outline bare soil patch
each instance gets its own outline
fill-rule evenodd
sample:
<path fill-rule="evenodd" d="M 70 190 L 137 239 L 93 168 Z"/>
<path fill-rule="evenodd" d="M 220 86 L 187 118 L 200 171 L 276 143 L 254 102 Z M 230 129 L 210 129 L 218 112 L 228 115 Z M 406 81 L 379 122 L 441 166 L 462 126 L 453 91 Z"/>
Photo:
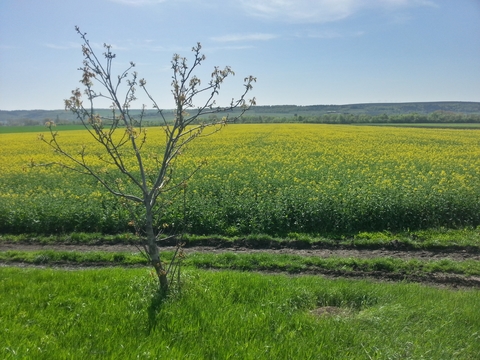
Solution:
<path fill-rule="evenodd" d="M 317 317 L 321 317 L 338 316 L 345 315 L 349 312 L 345 309 L 340 307 L 332 306 L 323 306 L 310 311 L 310 314 Z"/>
<path fill-rule="evenodd" d="M 449 251 L 403 250 L 381 249 L 365 249 L 345 248 L 331 249 L 313 248 L 307 249 L 285 248 L 263 248 L 259 249 L 235 246 L 231 247 L 217 246 L 194 246 L 185 248 L 186 253 L 198 252 L 223 253 L 227 252 L 244 253 L 264 253 L 287 254 L 303 256 L 319 257 L 370 258 L 383 258 L 387 257 L 407 260 L 411 259 L 432 260 L 450 259 L 456 261 L 474 260 L 480 262 L 480 253 L 465 250 Z M 331 278 L 346 277 L 360 279 L 374 279 L 382 281 L 407 281 L 418 282 L 431 285 L 464 288 L 480 288 L 480 277 L 454 274 L 434 273 L 403 274 L 378 271 L 373 272 L 333 270 L 320 269 L 313 271 L 306 271 L 299 274 L 321 275 Z M 58 251 L 98 251 L 121 252 L 137 252 L 140 250 L 134 245 L 119 244 L 105 245 L 67 245 L 57 244 L 53 245 L 0 243 L 0 251 L 18 250 L 23 251 L 53 250 Z M 55 267 L 74 269 L 98 267 L 103 264 L 90 265 L 86 264 L 56 264 Z M 170 246 L 164 246 L 161 250 L 167 251 L 176 249 Z M 16 264 L 16 266 L 32 266 L 24 264 Z M 115 266 L 112 264 L 104 264 L 108 266 Z"/>
<path fill-rule="evenodd" d="M 315 248 L 308 249 L 286 248 L 266 248 L 236 247 L 194 246 L 185 248 L 185 252 L 199 252 L 222 253 L 228 252 L 245 253 L 261 253 L 288 254 L 304 256 L 327 257 L 375 258 L 388 257 L 402 259 L 436 260 L 447 259 L 456 261 L 473 260 L 480 261 L 480 253 L 473 253 L 466 250 L 452 251 L 401 250 L 377 249 L 371 249 L 339 248 L 335 249 Z M 50 245 L 32 244 L 0 243 L 0 251 L 18 250 L 23 251 L 53 250 L 58 251 L 97 251 L 120 252 L 139 252 L 138 246 L 123 244 L 101 245 L 68 245 L 58 244 Z M 176 249 L 172 246 L 163 246 L 160 250 L 169 251 Z"/>

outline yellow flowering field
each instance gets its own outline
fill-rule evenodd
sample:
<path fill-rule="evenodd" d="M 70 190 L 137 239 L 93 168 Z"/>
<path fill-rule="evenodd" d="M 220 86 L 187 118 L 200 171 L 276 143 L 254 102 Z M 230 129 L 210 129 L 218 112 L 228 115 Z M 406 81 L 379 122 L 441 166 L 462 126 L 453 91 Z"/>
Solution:
<path fill-rule="evenodd" d="M 264 124 L 260 125 L 229 125 L 219 133 L 193 142 L 179 160 L 176 172 L 185 173 L 192 165 L 206 159 L 208 163 L 188 184 L 184 199 L 180 195 L 163 216 L 161 224 L 186 224 L 189 232 L 201 234 L 241 234 L 260 233 L 283 235 L 290 232 L 309 233 L 349 233 L 361 231 L 418 229 L 443 226 L 448 227 L 480 226 L 480 132 L 475 130 L 458 130 L 303 124 Z M 0 134 L 0 232 L 34 232 L 83 231 L 117 232 L 128 230 L 128 213 L 92 179 L 54 167 L 28 167 L 30 162 L 43 163 L 54 161 L 55 157 L 47 146 L 38 139 L 35 133 Z M 106 166 L 96 157 L 95 148 L 86 131 L 60 131 L 59 141 L 66 143 L 73 153 L 86 144 L 90 155 L 89 159 L 98 166 Z M 161 144 L 163 137 L 161 128 L 150 128 L 143 152 L 153 166 L 157 152 L 155 144 Z"/>

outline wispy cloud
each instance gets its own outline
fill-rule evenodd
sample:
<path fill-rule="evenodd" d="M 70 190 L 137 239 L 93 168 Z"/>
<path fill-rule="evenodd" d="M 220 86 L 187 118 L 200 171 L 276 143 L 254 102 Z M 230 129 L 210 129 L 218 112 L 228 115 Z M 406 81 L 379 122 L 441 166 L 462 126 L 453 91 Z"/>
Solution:
<path fill-rule="evenodd" d="M 65 44 L 60 44 L 46 43 L 43 45 L 51 49 L 62 50 L 77 49 L 81 49 L 82 44 L 73 42 L 69 42 Z M 90 46 L 94 49 L 98 50 L 102 50 L 104 49 L 104 45 L 100 43 L 96 42 L 90 42 Z M 112 48 L 112 51 L 118 51 L 118 50 L 122 51 L 129 50 L 129 48 L 122 46 L 118 46 L 114 44 L 110 44 Z"/>
<path fill-rule="evenodd" d="M 109 0 L 112 2 L 118 3 L 126 5 L 135 6 L 139 6 L 155 4 L 163 2 L 167 0 Z"/>
<path fill-rule="evenodd" d="M 214 47 L 209 46 L 208 48 L 208 52 L 215 52 L 228 50 L 232 50 L 236 51 L 239 50 L 243 50 L 255 48 L 255 46 L 249 45 L 227 45 L 225 46 L 212 46 Z"/>
<path fill-rule="evenodd" d="M 339 31 L 324 30 L 326 31 L 313 32 L 309 32 L 307 36 L 310 38 L 325 39 L 349 38 L 355 37 L 359 37 L 365 35 L 365 31 L 359 31 L 347 33 L 337 32 Z"/>
<path fill-rule="evenodd" d="M 246 11 L 252 15 L 267 18 L 275 19 L 298 22 L 325 22 L 339 20 L 348 16 L 354 12 L 358 2 L 351 0 L 319 0 L 315 1 L 309 0 L 240 0 Z"/>
<path fill-rule="evenodd" d="M 215 37 L 212 37 L 211 40 L 218 42 L 234 42 L 257 41 L 265 41 L 277 38 L 277 35 L 265 33 L 255 33 L 251 34 L 232 34 Z"/>
<path fill-rule="evenodd" d="M 3 50 L 15 49 L 16 47 L 17 46 L 8 45 L 0 44 L 0 49 Z"/>
<path fill-rule="evenodd" d="M 131 49 L 129 46 L 123 46 L 117 45 L 114 43 L 106 43 L 111 46 L 111 50 L 114 52 L 117 51 L 127 51 Z M 95 47 L 96 49 L 100 49 L 104 50 L 105 49 L 104 44 L 96 43 L 91 43 L 92 47 Z"/>
<path fill-rule="evenodd" d="M 45 46 L 52 49 L 61 50 L 66 50 L 75 48 L 80 49 L 81 47 L 82 46 L 78 43 L 73 42 L 69 42 L 66 44 L 57 44 L 47 43 L 43 45 Z"/>
<path fill-rule="evenodd" d="M 239 0 L 242 6 L 246 12 L 252 15 L 265 18 L 285 21 L 290 22 L 298 22 L 321 23 L 331 22 L 341 20 L 351 16 L 361 10 L 368 8 L 395 9 L 399 8 L 423 6 L 436 6 L 435 1 L 427 0 Z"/>
<path fill-rule="evenodd" d="M 310 33 L 309 32 L 308 37 L 312 38 L 325 39 L 330 39 L 341 38 L 345 37 L 344 35 L 336 31 L 322 31 L 320 32 Z"/>

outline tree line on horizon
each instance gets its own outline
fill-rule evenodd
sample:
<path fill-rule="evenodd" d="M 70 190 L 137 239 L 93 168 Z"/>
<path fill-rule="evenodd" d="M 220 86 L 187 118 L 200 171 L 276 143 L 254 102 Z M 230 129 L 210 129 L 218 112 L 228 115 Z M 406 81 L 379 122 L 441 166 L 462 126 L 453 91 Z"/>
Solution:
<path fill-rule="evenodd" d="M 246 115 L 239 120 L 239 123 L 289 123 L 293 122 L 304 123 L 335 124 L 376 124 L 389 123 L 396 124 L 449 123 L 480 123 L 480 114 L 469 114 L 439 111 L 427 114 L 412 113 L 404 114 L 383 114 L 379 115 L 357 114 L 336 113 L 317 115 L 299 115 L 295 114 L 293 117 L 264 115 Z"/>
<path fill-rule="evenodd" d="M 385 112 L 376 114 L 374 113 L 339 111 L 315 112 L 310 107 L 293 106 L 256 106 L 241 118 L 237 123 L 312 123 L 335 124 L 373 124 L 390 123 L 394 124 L 449 123 L 470 123 L 475 124 L 480 122 L 480 113 L 468 112 L 474 108 L 465 108 L 466 111 L 454 111 L 438 110 L 431 112 L 422 112 L 426 105 L 422 104 L 423 108 L 418 108 L 419 111 L 412 111 L 404 113 L 391 113 Z M 19 126 L 25 125 L 29 126 L 40 125 L 52 121 L 58 125 L 67 124 L 75 124 L 75 120 L 59 113 L 62 111 L 22 111 L 15 116 L 14 112 L 0 111 L 0 113 L 11 113 L 7 116 L 0 116 L 0 125 Z M 145 124 L 152 126 L 159 126 L 159 119 L 156 111 L 147 111 L 144 115 Z M 352 110 L 352 105 L 345 105 L 345 110 Z M 101 115 L 109 110 L 105 109 L 98 109 Z M 198 121 L 212 120 L 203 118 Z"/>

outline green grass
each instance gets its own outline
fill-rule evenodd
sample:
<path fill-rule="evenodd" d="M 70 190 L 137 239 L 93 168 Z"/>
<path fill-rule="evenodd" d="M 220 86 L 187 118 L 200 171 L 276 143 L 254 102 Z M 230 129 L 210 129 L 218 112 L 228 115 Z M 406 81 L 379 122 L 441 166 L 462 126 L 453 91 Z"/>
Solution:
<path fill-rule="evenodd" d="M 380 126 L 401 127 L 424 128 L 435 128 L 458 129 L 480 129 L 480 124 L 476 123 L 367 123 L 365 124 L 354 124 L 361 126 Z"/>
<path fill-rule="evenodd" d="M 0 235 L 0 243 L 34 244 L 49 245 L 57 244 L 72 245 L 89 245 L 102 244 L 106 245 L 117 244 L 138 244 L 140 240 L 133 233 L 124 233 L 112 235 L 95 232 L 90 233 L 80 232 L 74 232 L 66 234 L 44 235 L 20 234 L 16 235 L 8 234 L 4 234 Z"/>
<path fill-rule="evenodd" d="M 0 126 L 0 134 L 20 133 L 35 132 L 46 132 L 49 130 L 43 125 L 32 125 L 28 126 Z M 83 130 L 86 128 L 82 125 L 76 125 L 70 124 L 68 125 L 59 125 L 54 129 L 58 131 L 67 130 Z"/>
<path fill-rule="evenodd" d="M 400 247 L 417 250 L 449 250 L 470 248 L 480 250 L 480 227 L 474 228 L 452 229 L 440 228 L 425 230 L 402 232 L 359 232 L 345 236 L 331 235 L 326 234 L 322 236 L 302 233 L 291 232 L 284 238 L 261 234 L 254 234 L 247 236 L 227 236 L 215 235 L 206 236 L 190 234 L 183 234 L 183 241 L 190 246 L 223 245 L 228 246 L 232 245 L 262 248 L 285 246 L 309 247 L 313 246 L 336 247 L 350 247 L 372 249 L 379 248 Z M 131 233 L 124 233 L 113 235 L 98 233 L 73 232 L 72 233 L 52 235 L 12 234 L 0 234 L 0 243 L 37 244 L 47 245 L 62 244 L 92 245 L 97 244 L 107 245 L 112 244 L 138 244 L 140 239 Z"/>
<path fill-rule="evenodd" d="M 480 124 L 476 123 L 364 123 L 366 124 L 356 123 L 355 126 L 380 126 L 401 127 L 424 128 L 435 128 L 458 129 L 480 129 Z M 22 133 L 33 132 L 46 132 L 47 130 L 44 125 L 31 125 L 27 126 L 0 126 L 0 134 Z M 83 125 L 67 124 L 69 125 L 59 125 L 54 129 L 58 131 L 67 130 L 83 130 L 85 129 Z M 157 125 L 161 123 L 161 118 L 153 118 L 148 120 L 151 124 Z M 276 114 L 273 116 L 284 117 L 286 116 L 284 115 Z M 293 115 L 285 115 L 292 119 L 294 119 Z"/>
<path fill-rule="evenodd" d="M 415 259 L 407 260 L 387 257 L 383 258 L 371 258 L 367 259 L 332 257 L 325 258 L 294 255 L 261 253 L 247 254 L 225 253 L 221 254 L 201 253 L 193 253 L 187 257 L 184 264 L 202 268 L 234 269 L 250 271 L 285 271 L 293 273 L 321 270 L 340 270 L 345 273 L 352 272 L 369 272 L 380 271 L 388 273 L 407 274 L 433 273 L 437 272 L 470 275 L 480 275 L 480 262 L 473 260 L 468 260 L 459 262 L 447 259 L 437 260 L 419 260 Z"/>
<path fill-rule="evenodd" d="M 97 265 L 101 266 L 106 265 L 146 265 L 148 261 L 138 252 L 133 253 L 119 252 L 111 252 L 91 251 L 85 252 L 71 251 L 40 250 L 42 251 L 10 251 L 0 252 L 0 261 L 9 262 L 21 262 L 29 264 L 46 265 L 65 264 L 80 265 Z M 166 259 L 171 258 L 171 253 L 163 253 Z"/>
<path fill-rule="evenodd" d="M 155 284 L 146 269 L 109 269 L 76 271 L 5 268 L 0 268 L 0 356 L 4 359 L 159 359 L 421 359 L 477 359 L 480 354 L 480 291 L 454 291 L 411 284 L 381 284 L 364 281 L 330 280 L 309 276 L 292 278 L 284 275 L 263 275 L 250 273 L 191 271 L 185 273 L 182 291 L 162 301 L 155 294 Z M 331 316 L 316 316 L 310 311 L 323 306 L 339 307 L 339 312 Z"/>
<path fill-rule="evenodd" d="M 229 252 L 219 254 L 194 252 L 187 255 L 183 265 L 188 267 L 238 270 L 251 271 L 280 271 L 294 273 L 317 271 L 339 271 L 343 273 L 360 272 L 382 272 L 403 275 L 441 273 L 468 275 L 480 275 L 480 262 L 473 260 L 457 261 L 446 259 L 437 260 L 399 259 L 389 257 L 364 259 L 354 258 L 345 258 L 333 256 L 326 258 L 283 254 L 261 253 L 246 254 Z M 44 250 L 40 251 L 10 251 L 0 252 L 0 261 L 8 263 L 16 263 L 20 262 L 41 265 L 62 265 L 69 264 L 74 265 L 99 266 L 112 265 L 116 266 L 135 265 L 146 265 L 147 261 L 140 253 L 112 252 L 100 252 L 96 251 L 88 252 Z M 163 260 L 168 261 L 173 257 L 173 252 L 162 252 Z"/>
<path fill-rule="evenodd" d="M 435 249 L 444 250 L 459 248 L 475 248 L 480 250 L 480 227 L 475 228 L 451 229 L 443 228 L 439 228 L 424 230 L 401 232 L 362 232 L 358 233 L 353 236 L 352 244 L 358 247 L 368 247 L 373 248 L 387 246 L 393 242 L 398 245 L 413 249 L 422 250 Z M 349 242 L 344 240 L 344 244 Z"/>

